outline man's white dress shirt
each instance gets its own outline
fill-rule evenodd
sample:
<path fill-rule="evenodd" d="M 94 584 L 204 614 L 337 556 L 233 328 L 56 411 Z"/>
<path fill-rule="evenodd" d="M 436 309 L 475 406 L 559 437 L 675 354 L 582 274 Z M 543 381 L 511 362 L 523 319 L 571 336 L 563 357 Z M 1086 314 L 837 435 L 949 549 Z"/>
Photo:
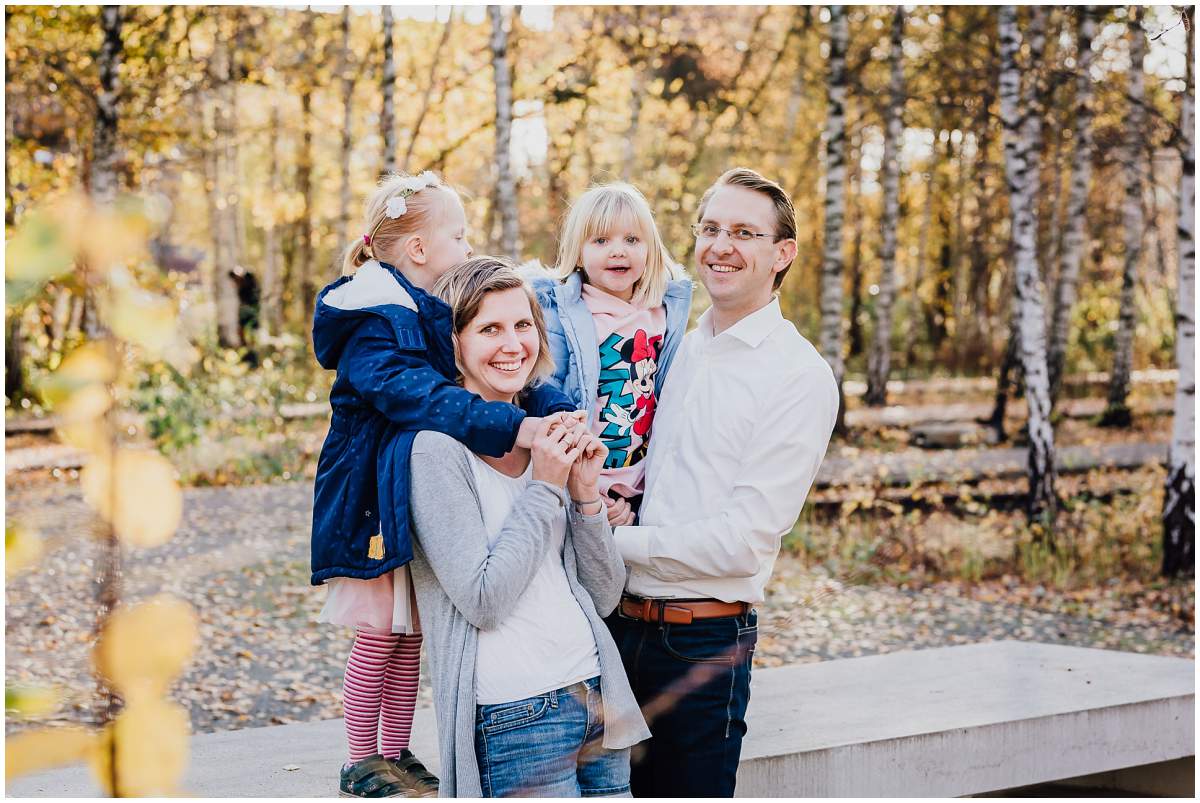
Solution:
<path fill-rule="evenodd" d="M 669 374 L 657 410 L 647 461 L 646 487 L 638 526 L 617 527 L 614 538 L 629 569 L 626 591 L 644 597 L 713 598 L 728 602 L 761 603 L 783 536 L 792 530 L 815 478 L 834 427 L 838 404 L 837 386 L 828 363 L 781 313 L 777 298 L 714 337 L 711 308 L 702 315 L 696 329 L 686 335 Z"/>

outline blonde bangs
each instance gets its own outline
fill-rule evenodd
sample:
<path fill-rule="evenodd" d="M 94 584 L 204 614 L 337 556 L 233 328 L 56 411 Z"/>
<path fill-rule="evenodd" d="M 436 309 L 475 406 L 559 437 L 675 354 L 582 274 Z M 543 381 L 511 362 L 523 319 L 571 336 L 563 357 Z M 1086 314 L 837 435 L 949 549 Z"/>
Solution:
<path fill-rule="evenodd" d="M 661 305 L 668 281 L 672 278 L 672 261 L 655 223 L 649 204 L 637 188 L 623 182 L 590 188 L 573 203 L 563 228 L 556 265 L 553 272 L 557 279 L 564 280 L 580 267 L 583 244 L 597 235 L 613 231 L 621 223 L 632 221 L 648 245 L 645 273 L 634 286 L 633 303 L 639 307 L 652 308 Z"/>

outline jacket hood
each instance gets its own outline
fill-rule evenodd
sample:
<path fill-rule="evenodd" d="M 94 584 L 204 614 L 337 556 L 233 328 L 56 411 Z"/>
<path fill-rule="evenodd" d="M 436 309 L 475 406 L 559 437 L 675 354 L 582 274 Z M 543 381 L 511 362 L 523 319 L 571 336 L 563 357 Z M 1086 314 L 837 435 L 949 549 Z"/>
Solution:
<path fill-rule="evenodd" d="M 412 294 L 412 286 L 394 267 L 372 260 L 363 264 L 353 276 L 340 278 L 323 289 L 317 299 L 313 325 L 314 352 L 323 368 L 331 370 L 336 369 L 346 343 L 362 321 L 374 316 L 390 317 L 395 307 L 401 307 L 417 312 L 418 308 Z"/>

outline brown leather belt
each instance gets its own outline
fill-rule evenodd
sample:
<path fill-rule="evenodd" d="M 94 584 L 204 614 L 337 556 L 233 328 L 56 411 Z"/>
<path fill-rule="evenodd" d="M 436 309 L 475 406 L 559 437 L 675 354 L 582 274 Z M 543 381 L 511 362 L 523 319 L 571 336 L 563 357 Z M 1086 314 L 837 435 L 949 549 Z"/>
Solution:
<path fill-rule="evenodd" d="M 689 624 L 697 620 L 737 616 L 746 614 L 752 606 L 742 601 L 729 603 L 716 600 L 649 599 L 626 594 L 622 597 L 619 609 L 620 615 L 627 618 L 654 623 Z"/>

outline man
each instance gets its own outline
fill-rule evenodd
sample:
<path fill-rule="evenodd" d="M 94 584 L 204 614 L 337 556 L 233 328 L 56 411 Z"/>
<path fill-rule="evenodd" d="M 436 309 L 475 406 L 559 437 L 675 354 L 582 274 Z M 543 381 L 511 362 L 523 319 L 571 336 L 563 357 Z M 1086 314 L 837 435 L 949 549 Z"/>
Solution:
<path fill-rule="evenodd" d="M 608 621 L 653 736 L 633 758 L 632 789 L 635 796 L 733 796 L 749 698 L 750 666 L 758 629 L 754 604 L 761 603 L 783 536 L 793 528 L 826 450 L 837 413 L 838 391 L 829 365 L 781 314 L 775 294 L 797 253 L 795 214 L 789 195 L 778 185 L 749 169 L 728 170 L 704 193 L 694 229 L 696 269 L 713 302 L 684 341 L 666 384 L 654 424 L 640 524 L 615 528 L 616 542 L 629 570 L 625 596 Z"/>

